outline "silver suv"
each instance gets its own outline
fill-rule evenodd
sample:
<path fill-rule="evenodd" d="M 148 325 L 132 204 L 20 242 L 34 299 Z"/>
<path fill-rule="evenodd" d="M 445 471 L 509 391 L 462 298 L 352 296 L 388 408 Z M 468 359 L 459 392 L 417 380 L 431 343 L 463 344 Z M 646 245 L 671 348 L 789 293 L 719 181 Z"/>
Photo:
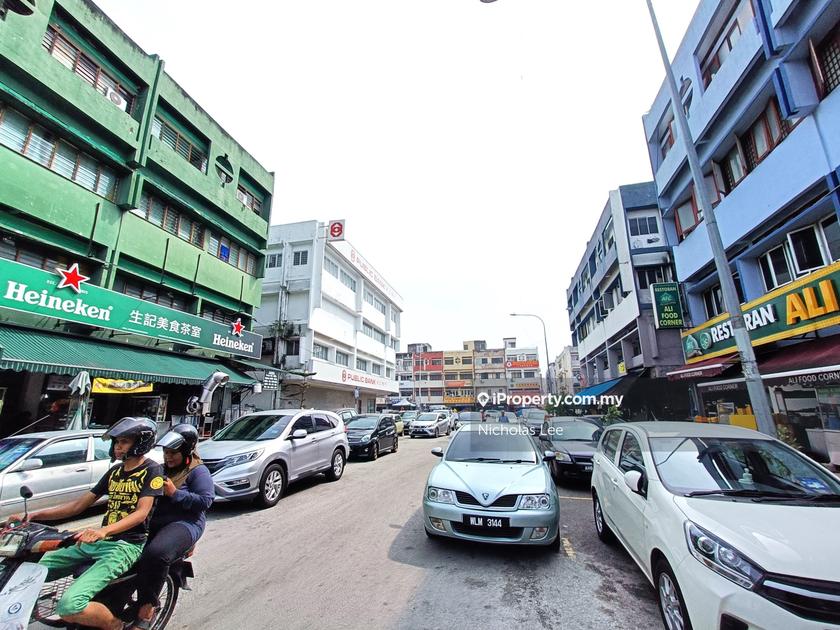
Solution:
<path fill-rule="evenodd" d="M 280 500 L 288 484 L 315 474 L 324 473 L 329 481 L 341 479 L 350 449 L 342 420 L 331 411 L 288 409 L 259 412 L 241 417 L 198 446 L 199 455 L 212 474 L 217 501 L 255 499 L 262 507 L 272 507 Z"/>

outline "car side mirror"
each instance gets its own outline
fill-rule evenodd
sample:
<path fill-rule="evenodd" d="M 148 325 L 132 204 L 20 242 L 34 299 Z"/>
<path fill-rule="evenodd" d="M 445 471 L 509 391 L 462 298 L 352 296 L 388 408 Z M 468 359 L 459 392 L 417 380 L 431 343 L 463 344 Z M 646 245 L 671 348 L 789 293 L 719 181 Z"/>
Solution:
<path fill-rule="evenodd" d="M 544 452 L 543 461 L 552 461 L 556 459 L 556 451 L 546 450 Z"/>
<path fill-rule="evenodd" d="M 624 479 L 625 483 L 632 492 L 639 494 L 643 494 L 643 486 L 644 476 L 639 470 L 631 470 L 624 473 Z"/>
<path fill-rule="evenodd" d="M 600 439 L 603 434 L 603 430 L 598 429 L 593 435 L 593 441 L 596 442 L 600 441 Z"/>
<path fill-rule="evenodd" d="M 27 485 L 21 486 L 19 491 L 22 498 L 27 500 L 33 498 L 33 492 Z"/>
<path fill-rule="evenodd" d="M 304 439 L 306 438 L 308 434 L 306 430 L 304 429 L 299 429 L 294 431 L 290 437 L 293 440 Z"/>
<path fill-rule="evenodd" d="M 431 450 L 432 454 L 438 457 L 443 457 L 443 449 L 440 447 L 436 447 Z"/>
<path fill-rule="evenodd" d="M 43 460 L 36 458 L 30 458 L 23 462 L 19 469 L 20 472 L 24 472 L 37 470 L 43 467 Z"/>

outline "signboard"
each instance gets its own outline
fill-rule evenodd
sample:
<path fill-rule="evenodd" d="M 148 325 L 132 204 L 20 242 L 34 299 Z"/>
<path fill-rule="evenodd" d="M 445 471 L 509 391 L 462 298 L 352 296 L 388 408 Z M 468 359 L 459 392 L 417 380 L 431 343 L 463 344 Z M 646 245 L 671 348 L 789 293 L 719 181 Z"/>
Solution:
<path fill-rule="evenodd" d="M 509 385 L 509 389 L 522 390 L 524 389 L 529 390 L 535 390 L 539 391 L 541 387 L 540 382 L 526 382 L 512 383 Z"/>
<path fill-rule="evenodd" d="M 331 220 L 328 225 L 327 236 L 328 241 L 337 241 L 344 240 L 345 228 L 345 220 Z"/>
<path fill-rule="evenodd" d="M 505 364 L 506 368 L 510 369 L 523 368 L 539 368 L 539 360 L 515 360 L 517 361 L 508 360 Z"/>
<path fill-rule="evenodd" d="M 838 285 L 840 281 L 840 261 L 748 303 L 742 307 L 744 318 L 753 346 L 765 344 L 840 324 L 840 306 L 838 302 Z M 683 348 L 687 364 L 735 352 L 736 346 L 728 313 L 724 314 L 682 333 Z"/>
<path fill-rule="evenodd" d="M 153 391 L 153 384 L 142 381 L 103 378 L 93 378 L 91 394 L 123 394 L 146 393 Z"/>
<path fill-rule="evenodd" d="M 626 365 L 624 361 L 622 361 L 618 363 L 617 367 L 618 369 L 618 373 L 623 375 L 626 374 Z"/>
<path fill-rule="evenodd" d="M 651 296 L 655 320 L 656 329 L 679 328 L 684 327 L 684 319 L 678 283 L 655 283 L 650 285 Z"/>
<path fill-rule="evenodd" d="M 447 379 L 446 382 L 446 387 L 458 388 L 459 387 L 465 387 L 466 385 L 466 381 L 464 380 L 453 380 L 451 381 Z"/>
<path fill-rule="evenodd" d="M 475 398 L 471 396 L 444 396 L 443 401 L 446 404 L 471 404 L 475 402 Z"/>
<path fill-rule="evenodd" d="M 76 263 L 69 270 L 59 269 L 57 274 L 0 258 L 0 306 L 9 309 L 89 325 L 252 358 L 261 358 L 262 336 L 245 330 L 241 320 L 227 325 L 145 301 L 87 283 L 89 278 L 79 274 Z"/>
<path fill-rule="evenodd" d="M 263 390 L 266 391 L 272 390 L 271 391 L 277 390 L 279 385 L 279 379 L 278 372 L 271 370 L 267 370 L 263 378 L 262 382 Z"/>

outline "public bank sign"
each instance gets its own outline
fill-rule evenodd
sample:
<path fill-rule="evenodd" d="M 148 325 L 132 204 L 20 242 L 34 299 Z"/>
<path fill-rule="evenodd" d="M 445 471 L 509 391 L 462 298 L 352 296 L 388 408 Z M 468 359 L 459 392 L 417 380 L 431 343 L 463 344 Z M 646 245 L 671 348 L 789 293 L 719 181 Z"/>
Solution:
<path fill-rule="evenodd" d="M 744 319 L 753 347 L 840 324 L 840 306 L 838 302 L 840 282 L 840 261 L 767 294 L 743 306 Z M 729 315 L 725 313 L 681 334 L 687 364 L 735 352 L 736 346 Z"/>
<path fill-rule="evenodd" d="M 0 258 L 0 306 L 7 309 L 120 331 L 252 358 L 261 358 L 262 336 L 246 331 L 239 320 L 230 325 L 226 325 L 89 284 L 87 277 L 81 274 L 75 264 L 68 269 L 58 269 L 54 273 Z"/>

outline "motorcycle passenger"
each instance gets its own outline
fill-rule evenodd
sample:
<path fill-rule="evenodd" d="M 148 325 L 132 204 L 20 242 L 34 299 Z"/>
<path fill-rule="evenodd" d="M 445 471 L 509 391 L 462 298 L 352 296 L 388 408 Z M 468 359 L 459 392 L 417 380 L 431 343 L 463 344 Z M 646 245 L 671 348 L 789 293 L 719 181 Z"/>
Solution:
<path fill-rule="evenodd" d="M 164 497 L 159 501 L 151 521 L 149 541 L 135 566 L 139 608 L 138 618 L 131 627 L 137 630 L 148 630 L 160 604 L 158 598 L 167 576 L 170 564 L 182 557 L 194 546 L 203 533 L 206 522 L 205 513 L 214 501 L 214 488 L 210 472 L 195 453 L 198 437 L 197 429 L 189 424 L 178 424 L 156 444 L 163 447 L 166 479 L 163 486 Z"/>
<path fill-rule="evenodd" d="M 28 520 L 45 521 L 72 518 L 90 507 L 102 496 L 108 495 L 107 508 L 100 528 L 85 530 L 76 534 L 77 545 L 46 553 L 39 563 L 48 567 L 47 582 L 72 574 L 77 566 L 93 561 L 93 565 L 73 581 L 58 603 L 56 611 L 64 621 L 107 630 L 123 630 L 124 624 L 103 604 L 90 600 L 114 579 L 128 570 L 140 555 L 147 538 L 149 522 L 157 497 L 163 494 L 164 481 L 162 466 L 144 457 L 154 447 L 157 425 L 148 418 L 125 417 L 113 425 L 102 438 L 111 440 L 110 452 L 112 461 L 119 460 L 88 493 L 72 502 L 24 515 L 14 515 L 8 518 L 9 523 Z"/>

